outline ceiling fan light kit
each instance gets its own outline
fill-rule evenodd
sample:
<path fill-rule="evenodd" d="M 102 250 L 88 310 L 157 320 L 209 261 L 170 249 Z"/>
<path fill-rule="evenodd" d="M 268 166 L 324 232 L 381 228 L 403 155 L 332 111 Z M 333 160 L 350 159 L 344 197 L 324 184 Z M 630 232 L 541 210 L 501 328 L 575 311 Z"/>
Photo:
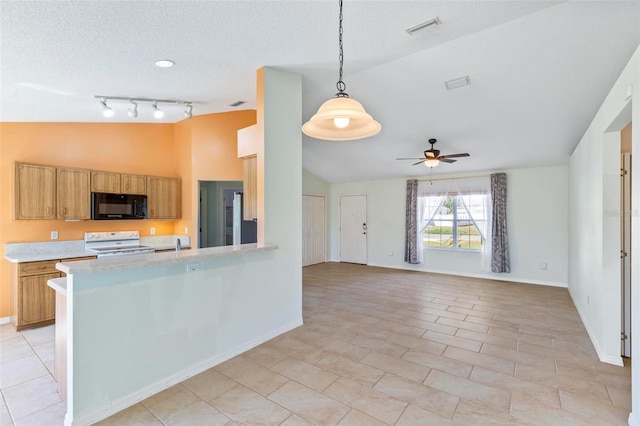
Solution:
<path fill-rule="evenodd" d="M 470 155 L 467 153 L 463 153 L 444 155 L 440 155 L 440 150 L 435 149 L 434 146 L 437 140 L 432 138 L 428 141 L 431 145 L 430 149 L 424 151 L 424 158 L 397 158 L 397 160 L 421 160 L 411 165 L 424 164 L 428 168 L 432 169 L 438 165 L 442 162 L 447 163 L 453 163 L 457 161 L 453 158 L 469 157 Z"/>
<path fill-rule="evenodd" d="M 428 159 L 424 161 L 425 166 L 428 168 L 433 168 L 440 164 L 440 161 L 441 160 L 433 158 L 435 159 Z"/>
<path fill-rule="evenodd" d="M 339 0 L 339 79 L 336 85 L 338 92 L 335 97 L 323 103 L 311 119 L 302 126 L 303 133 L 316 139 L 340 141 L 355 140 L 373 136 L 380 132 L 381 126 L 379 122 L 375 121 L 371 115 L 366 112 L 364 108 L 358 101 L 351 99 L 345 91 L 347 86 L 343 81 L 343 43 L 342 39 L 343 29 L 343 1 Z"/>

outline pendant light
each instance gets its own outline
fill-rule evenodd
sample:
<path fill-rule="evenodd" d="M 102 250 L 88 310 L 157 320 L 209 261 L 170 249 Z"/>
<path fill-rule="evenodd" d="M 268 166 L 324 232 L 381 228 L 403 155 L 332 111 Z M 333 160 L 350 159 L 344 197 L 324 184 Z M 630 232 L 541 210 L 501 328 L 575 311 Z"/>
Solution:
<path fill-rule="evenodd" d="M 308 136 L 318 139 L 343 141 L 360 139 L 376 135 L 381 129 L 381 125 L 370 116 L 358 101 L 351 99 L 345 91 L 347 85 L 342 81 L 343 73 L 343 43 L 342 39 L 343 31 L 343 1 L 339 0 L 339 79 L 336 85 L 338 92 L 335 97 L 323 103 L 314 116 L 302 126 L 302 131 Z"/>

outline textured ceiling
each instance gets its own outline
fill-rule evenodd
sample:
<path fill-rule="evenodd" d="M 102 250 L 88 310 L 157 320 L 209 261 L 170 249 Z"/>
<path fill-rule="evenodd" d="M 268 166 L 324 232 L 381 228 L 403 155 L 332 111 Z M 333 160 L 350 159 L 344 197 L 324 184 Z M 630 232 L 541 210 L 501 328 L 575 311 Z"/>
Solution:
<path fill-rule="evenodd" d="M 360 102 L 384 127 L 378 136 L 348 143 L 319 141 L 303 136 L 303 163 L 306 169 L 331 182 L 378 179 L 426 174 L 426 169 L 394 158 L 420 156 L 431 136 L 439 139 L 437 146 L 444 153 L 469 152 L 472 157 L 436 167 L 434 174 L 506 168 L 564 164 L 614 82 L 640 42 L 640 2 L 633 1 L 344 1 L 345 80 L 349 94 Z M 138 119 L 126 117 L 126 102 L 111 103 L 117 115 L 110 119 L 103 118 L 95 95 L 194 100 L 194 115 L 233 110 L 229 104 L 239 100 L 247 102 L 239 108 L 255 108 L 255 70 L 264 64 L 303 74 L 303 120 L 308 119 L 322 102 L 334 94 L 337 75 L 337 1 L 254 1 L 0 2 L 0 121 L 156 122 L 147 106 L 141 105 Z M 442 23 L 409 37 L 404 29 L 438 15 Z M 447 92 L 442 82 L 469 74 L 472 85 Z M 180 108 L 167 106 L 164 123 L 183 120 Z M 176 66 L 167 70 L 154 67 L 155 59 L 174 59 Z"/>

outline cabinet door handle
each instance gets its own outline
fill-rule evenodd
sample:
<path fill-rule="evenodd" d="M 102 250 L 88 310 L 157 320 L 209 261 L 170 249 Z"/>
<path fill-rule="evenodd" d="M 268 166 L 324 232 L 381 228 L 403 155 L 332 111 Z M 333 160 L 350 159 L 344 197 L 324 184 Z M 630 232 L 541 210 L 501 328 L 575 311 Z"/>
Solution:
<path fill-rule="evenodd" d="M 112 186 L 113 186 L 113 190 L 117 189 L 116 188 L 116 183 L 114 182 Z"/>
<path fill-rule="evenodd" d="M 128 182 L 125 186 L 125 189 L 128 190 L 129 190 L 129 186 Z"/>
<path fill-rule="evenodd" d="M 67 211 L 67 209 L 65 208 L 62 209 L 62 214 L 63 216 L 66 215 Z"/>
<path fill-rule="evenodd" d="M 45 212 L 46 215 L 49 215 L 51 211 L 51 208 L 50 207 L 46 207 Z"/>

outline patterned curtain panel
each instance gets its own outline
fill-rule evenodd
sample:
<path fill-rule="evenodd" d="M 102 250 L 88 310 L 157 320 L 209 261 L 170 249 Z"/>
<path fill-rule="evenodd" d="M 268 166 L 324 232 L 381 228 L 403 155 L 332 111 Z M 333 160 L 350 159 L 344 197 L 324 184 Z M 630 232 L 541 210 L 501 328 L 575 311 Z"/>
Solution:
<path fill-rule="evenodd" d="M 510 268 L 509 249 L 507 231 L 506 194 L 507 184 L 506 173 L 491 174 L 492 220 L 492 243 L 491 266 L 492 272 L 501 273 L 510 273 Z"/>
<path fill-rule="evenodd" d="M 405 262 L 412 264 L 416 264 L 420 263 L 419 251 L 417 233 L 417 210 L 418 188 L 418 183 L 417 179 L 407 180 L 406 211 L 405 244 Z"/>

